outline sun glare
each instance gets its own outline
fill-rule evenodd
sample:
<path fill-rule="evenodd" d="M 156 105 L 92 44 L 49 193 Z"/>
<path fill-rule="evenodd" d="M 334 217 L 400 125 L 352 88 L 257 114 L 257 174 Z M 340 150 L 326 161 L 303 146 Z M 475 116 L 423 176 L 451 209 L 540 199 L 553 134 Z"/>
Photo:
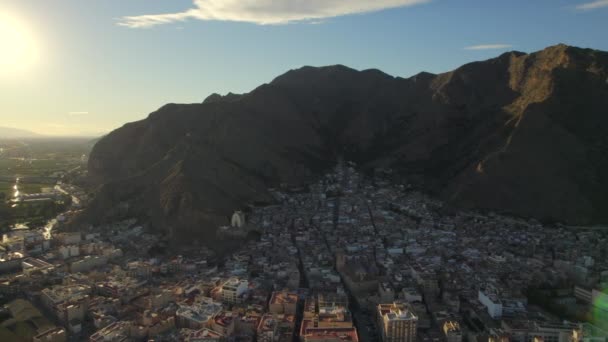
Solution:
<path fill-rule="evenodd" d="M 26 69 L 36 61 L 37 57 L 37 53 L 35 43 L 30 33 L 22 22 L 6 14 L 0 13 L 0 73 L 7 73 L 19 71 Z"/>

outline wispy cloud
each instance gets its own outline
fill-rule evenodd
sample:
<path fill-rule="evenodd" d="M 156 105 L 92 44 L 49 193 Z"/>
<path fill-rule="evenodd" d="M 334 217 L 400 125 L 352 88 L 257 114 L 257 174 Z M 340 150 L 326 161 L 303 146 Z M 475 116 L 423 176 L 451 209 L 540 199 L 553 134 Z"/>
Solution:
<path fill-rule="evenodd" d="M 149 14 L 123 17 L 119 19 L 118 25 L 133 28 L 146 28 L 158 25 L 192 20 L 209 20 L 247 22 L 261 25 L 274 24 L 285 24 L 295 22 L 316 22 L 323 19 L 353 14 L 365 13 L 394 8 L 410 6 L 429 2 L 433 0 L 376 0 L 372 1 L 366 0 L 311 0 L 305 1 L 297 0 L 193 0 L 194 8 L 189 9 L 182 12 L 161 14 Z"/>
<path fill-rule="evenodd" d="M 512 45 L 508 44 L 483 44 L 481 45 L 476 45 L 470 46 L 463 48 L 466 50 L 484 50 L 503 49 L 507 49 L 512 47 Z"/>
<path fill-rule="evenodd" d="M 581 4 L 575 7 L 579 10 L 583 10 L 585 11 L 592 10 L 605 7 L 608 7 L 608 0 L 598 0 L 590 2 Z"/>
<path fill-rule="evenodd" d="M 71 112 L 68 112 L 68 115 L 73 116 L 78 116 L 89 115 L 89 112 L 85 111 L 75 111 Z"/>

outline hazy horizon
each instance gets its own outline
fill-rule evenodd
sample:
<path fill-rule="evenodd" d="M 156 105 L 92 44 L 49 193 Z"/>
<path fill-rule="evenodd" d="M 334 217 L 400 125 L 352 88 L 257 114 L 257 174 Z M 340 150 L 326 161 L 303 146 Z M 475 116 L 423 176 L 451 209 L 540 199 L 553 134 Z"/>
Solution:
<path fill-rule="evenodd" d="M 71 138 L 80 138 L 84 139 L 89 138 L 97 138 L 105 135 L 111 132 L 110 131 L 106 132 L 92 133 L 81 133 L 77 132 L 72 134 L 50 134 L 33 130 L 24 129 L 24 128 L 4 126 L 0 126 L 0 139 L 5 138 L 1 135 L 6 131 L 15 131 L 12 136 L 6 139 L 38 139 Z"/>

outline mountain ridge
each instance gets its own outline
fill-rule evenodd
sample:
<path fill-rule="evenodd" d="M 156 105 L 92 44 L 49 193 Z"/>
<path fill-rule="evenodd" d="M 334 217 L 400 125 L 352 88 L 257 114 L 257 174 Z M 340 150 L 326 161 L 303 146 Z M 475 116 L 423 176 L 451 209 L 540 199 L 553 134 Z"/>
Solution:
<path fill-rule="evenodd" d="M 176 239 L 194 234 L 209 238 L 217 225 L 225 224 L 231 211 L 252 202 L 271 201 L 266 189 L 281 183 L 297 184 L 311 180 L 332 165 L 338 156 L 355 161 L 365 168 L 391 167 L 406 180 L 459 207 L 499 211 L 518 215 L 578 224 L 608 221 L 608 177 L 603 176 L 608 169 L 608 120 L 601 109 L 608 107 L 608 53 L 596 50 L 575 48 L 560 44 L 534 53 L 508 52 L 490 60 L 470 63 L 449 72 L 440 74 L 421 73 L 408 78 L 394 77 L 374 69 L 359 71 L 340 65 L 316 68 L 307 66 L 289 71 L 245 94 L 213 95 L 201 104 L 165 105 L 144 120 L 128 124 L 104 137 L 94 148 L 89 163 L 90 178 L 102 188 L 85 217 L 101 220 L 127 215 L 140 217 L 162 231 L 169 231 Z"/>
<path fill-rule="evenodd" d="M 10 127 L 0 126 L 0 138 L 8 139 L 25 138 L 37 138 L 46 137 L 43 135 L 26 130 L 14 128 Z"/>

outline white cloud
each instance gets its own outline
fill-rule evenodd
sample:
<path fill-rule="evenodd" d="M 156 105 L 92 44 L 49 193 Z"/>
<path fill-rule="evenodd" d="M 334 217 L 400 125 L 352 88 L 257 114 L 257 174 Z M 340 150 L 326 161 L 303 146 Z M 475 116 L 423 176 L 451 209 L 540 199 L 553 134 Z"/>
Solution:
<path fill-rule="evenodd" d="M 581 4 L 575 7 L 578 9 L 581 10 L 591 10 L 600 8 L 604 7 L 608 7 L 608 0 L 597 0 L 590 2 Z"/>
<path fill-rule="evenodd" d="M 193 0 L 195 8 L 176 13 L 158 14 L 151 14 L 121 17 L 117 25 L 133 28 L 145 28 L 163 24 L 186 21 L 190 19 L 246 22 L 263 25 L 272 24 L 283 24 L 306 21 L 316 22 L 323 19 L 347 15 L 378 11 L 386 9 L 410 6 L 429 2 L 432 0 L 376 0 L 372 1 L 366 0 Z"/>
<path fill-rule="evenodd" d="M 483 44 L 481 45 L 476 45 L 470 46 L 463 48 L 466 50 L 483 50 L 502 49 L 507 49 L 512 47 L 512 45 L 506 44 Z"/>

